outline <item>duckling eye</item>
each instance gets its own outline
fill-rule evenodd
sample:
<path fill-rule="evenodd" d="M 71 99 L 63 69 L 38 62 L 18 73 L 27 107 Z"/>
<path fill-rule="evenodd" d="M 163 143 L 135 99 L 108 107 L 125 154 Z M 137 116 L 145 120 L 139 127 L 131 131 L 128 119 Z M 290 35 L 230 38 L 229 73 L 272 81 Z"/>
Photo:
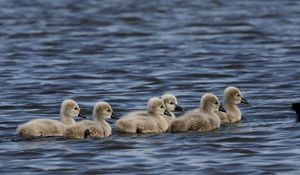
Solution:
<path fill-rule="evenodd" d="M 107 109 L 107 112 L 111 112 L 111 110 L 109 109 Z"/>
<path fill-rule="evenodd" d="M 240 97 L 242 95 L 238 94 L 237 93 L 237 97 Z"/>
<path fill-rule="evenodd" d="M 163 108 L 165 107 L 161 106 L 159 107 Z"/>
<path fill-rule="evenodd" d="M 214 103 L 217 105 L 220 103 L 216 102 Z"/>
<path fill-rule="evenodd" d="M 170 102 L 171 105 L 175 104 L 173 103 L 175 102 Z"/>
<path fill-rule="evenodd" d="M 73 109 L 78 110 L 78 108 L 76 107 Z"/>

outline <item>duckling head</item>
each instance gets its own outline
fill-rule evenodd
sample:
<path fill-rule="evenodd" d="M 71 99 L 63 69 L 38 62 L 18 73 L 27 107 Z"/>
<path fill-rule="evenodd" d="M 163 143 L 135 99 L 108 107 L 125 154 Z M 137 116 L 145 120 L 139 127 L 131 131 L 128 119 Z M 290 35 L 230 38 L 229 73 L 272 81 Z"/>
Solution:
<path fill-rule="evenodd" d="M 111 105 L 106 102 L 101 101 L 96 103 L 93 109 L 93 116 L 96 120 L 101 119 L 108 120 L 106 119 L 112 118 L 116 118 L 116 117 L 115 113 L 114 113 L 112 108 Z"/>
<path fill-rule="evenodd" d="M 200 109 L 204 110 L 202 111 L 211 112 L 215 112 L 220 110 L 218 109 L 222 109 L 222 106 L 221 108 L 220 103 L 218 99 L 214 94 L 211 93 L 207 93 L 203 95 L 200 102 Z"/>
<path fill-rule="evenodd" d="M 177 99 L 174 95 L 170 94 L 164 94 L 161 98 L 163 101 L 165 105 L 167 110 L 172 112 L 177 111 L 183 111 L 183 108 L 182 107 L 178 105 Z"/>
<path fill-rule="evenodd" d="M 61 115 L 64 116 L 72 118 L 75 117 L 80 117 L 85 118 L 85 117 L 81 115 L 79 106 L 74 100 L 70 99 L 67 99 L 63 101 L 61 105 L 60 112 Z"/>
<path fill-rule="evenodd" d="M 242 95 L 242 94 L 238 88 L 231 86 L 227 87 L 224 91 L 224 99 L 225 103 L 235 104 L 236 105 L 241 103 L 245 103 L 248 104 L 248 102 Z"/>
<path fill-rule="evenodd" d="M 170 116 L 172 116 L 170 112 L 166 109 L 166 107 L 161 99 L 157 97 L 155 97 L 151 98 L 148 102 L 148 106 L 147 109 L 148 113 L 154 114 L 157 115 L 165 115 L 163 114 Z"/>

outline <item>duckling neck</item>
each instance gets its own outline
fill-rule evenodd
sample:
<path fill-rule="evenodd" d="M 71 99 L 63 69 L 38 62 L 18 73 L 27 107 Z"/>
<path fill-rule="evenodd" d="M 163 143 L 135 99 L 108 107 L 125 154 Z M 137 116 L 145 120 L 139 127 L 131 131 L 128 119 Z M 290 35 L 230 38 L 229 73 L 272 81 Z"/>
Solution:
<path fill-rule="evenodd" d="M 216 113 L 216 111 L 210 110 L 205 110 L 207 111 L 202 111 L 204 112 L 213 118 L 215 118 L 217 115 L 217 118 L 219 118 Z"/>
<path fill-rule="evenodd" d="M 235 121 L 239 121 L 241 118 L 241 112 L 240 110 L 235 104 L 231 103 L 226 103 L 225 102 L 224 107 L 226 110 L 227 116 L 228 114 L 229 119 L 235 122 Z"/>
<path fill-rule="evenodd" d="M 111 128 L 107 121 L 103 118 L 97 118 L 95 119 L 96 121 L 97 122 L 102 126 L 111 130 Z"/>
<path fill-rule="evenodd" d="M 235 104 L 231 103 L 226 103 L 225 102 L 224 107 L 226 110 L 227 111 L 232 112 L 241 111 L 239 109 Z"/>
<path fill-rule="evenodd" d="M 148 114 L 152 115 L 150 116 L 159 117 L 163 115 L 152 112 L 148 111 Z"/>
<path fill-rule="evenodd" d="M 68 116 L 61 114 L 61 122 L 67 125 L 74 124 L 75 122 L 76 121 L 72 118 L 74 117 Z"/>
<path fill-rule="evenodd" d="M 171 116 L 162 115 L 158 114 L 154 114 L 155 120 L 157 121 L 157 125 L 159 129 L 163 132 L 165 132 L 168 128 L 169 125 L 168 124 L 167 119 L 166 121 L 165 117 L 171 118 Z"/>
<path fill-rule="evenodd" d="M 100 123 L 106 123 L 106 120 L 105 119 L 101 117 L 102 118 L 95 118 L 96 121 Z"/>
<path fill-rule="evenodd" d="M 200 111 L 205 113 L 212 114 L 214 112 L 207 107 L 203 107 L 199 109 L 201 110 Z"/>
<path fill-rule="evenodd" d="M 205 109 L 200 109 L 200 113 L 201 112 L 208 114 L 209 118 L 216 121 L 218 123 L 222 122 L 221 121 L 220 118 L 217 113 L 217 111 L 207 109 L 203 108 Z"/>

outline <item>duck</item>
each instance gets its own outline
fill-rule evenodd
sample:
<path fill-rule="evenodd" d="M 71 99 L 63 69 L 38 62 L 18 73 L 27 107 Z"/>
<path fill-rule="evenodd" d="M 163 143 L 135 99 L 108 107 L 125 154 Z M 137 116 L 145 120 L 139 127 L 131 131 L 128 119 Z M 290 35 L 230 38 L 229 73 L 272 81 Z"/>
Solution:
<path fill-rule="evenodd" d="M 67 127 L 62 136 L 66 139 L 73 139 L 94 138 L 103 138 L 108 137 L 112 135 L 112 130 L 110 125 L 107 121 L 108 119 L 113 118 L 117 118 L 117 117 L 112 108 L 111 105 L 106 102 L 103 101 L 99 101 L 94 105 L 93 110 L 93 116 L 94 120 L 83 120 Z"/>
<path fill-rule="evenodd" d="M 226 111 L 226 113 L 221 111 L 217 112 L 222 121 L 222 123 L 235 123 L 240 121 L 241 119 L 242 114 L 241 111 L 237 105 L 241 103 L 249 104 L 249 103 L 243 96 L 241 92 L 238 88 L 233 86 L 228 86 L 224 91 L 224 107 Z"/>
<path fill-rule="evenodd" d="M 79 106 L 76 101 L 75 101 L 71 99 L 67 99 L 62 102 L 60 109 L 60 121 L 46 118 L 40 119 L 34 119 L 18 126 L 16 132 L 17 130 L 17 135 L 21 136 L 19 137 L 30 139 L 36 137 L 43 137 L 58 136 L 62 136 L 65 129 L 67 125 L 71 125 L 75 123 L 74 117 L 77 117 L 86 118 L 82 115 L 81 115 Z"/>
<path fill-rule="evenodd" d="M 117 129 L 119 132 L 128 133 L 136 133 L 140 134 L 149 133 L 156 133 L 163 132 L 167 131 L 168 127 L 168 124 L 164 118 L 164 115 L 168 115 L 170 117 L 172 116 L 170 112 L 166 109 L 166 107 L 164 103 L 160 98 L 156 97 L 153 97 L 149 99 L 147 109 L 146 111 L 135 111 L 131 112 L 117 120 L 116 125 Z"/>
<path fill-rule="evenodd" d="M 188 111 L 182 116 L 173 121 L 170 126 L 170 132 L 175 132 L 194 131 L 210 131 L 220 127 L 221 122 L 220 117 L 215 113 L 218 111 L 223 109 L 218 99 L 214 94 L 210 93 L 205 93 L 201 98 L 199 108 L 193 109 L 195 110 Z"/>

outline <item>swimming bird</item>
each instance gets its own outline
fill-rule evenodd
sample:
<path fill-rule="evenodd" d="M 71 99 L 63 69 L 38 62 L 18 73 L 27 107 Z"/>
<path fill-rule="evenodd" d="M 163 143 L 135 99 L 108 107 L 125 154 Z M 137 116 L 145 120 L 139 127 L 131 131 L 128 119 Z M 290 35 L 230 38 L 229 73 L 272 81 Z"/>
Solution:
<path fill-rule="evenodd" d="M 19 125 L 17 129 L 17 133 L 20 137 L 27 138 L 39 137 L 39 136 L 43 137 L 52 136 L 62 136 L 64 130 L 67 125 L 70 125 L 75 123 L 74 117 L 79 117 L 86 118 L 80 114 L 80 109 L 78 105 L 75 101 L 70 99 L 67 99 L 62 102 L 60 110 L 60 121 L 49 119 L 35 119 L 28 122 L 24 124 Z"/>
<path fill-rule="evenodd" d="M 248 103 L 248 102 L 242 95 L 242 94 L 238 88 L 232 86 L 228 86 L 224 91 L 224 107 L 226 111 L 226 113 L 219 111 L 221 112 L 217 112 L 222 121 L 222 123 L 232 123 L 237 122 L 241 120 L 241 112 L 237 105 L 241 103 L 249 104 Z"/>
<path fill-rule="evenodd" d="M 166 108 L 163 102 L 160 98 L 156 97 L 152 97 L 148 102 L 147 112 L 136 111 L 132 112 L 121 118 L 116 122 L 116 126 L 119 132 L 134 133 L 150 133 L 165 132 L 168 128 L 168 124 L 164 118 L 164 115 L 167 115 L 171 117 L 170 113 Z"/>
<path fill-rule="evenodd" d="M 183 111 L 185 110 L 179 105 L 178 104 L 176 96 L 172 94 L 166 93 L 168 94 L 164 94 L 161 98 L 162 99 L 167 110 L 171 115 L 172 116 L 166 115 L 165 114 L 163 118 L 164 118 L 168 124 L 168 125 L 172 124 L 170 123 L 176 119 L 176 118 L 175 114 L 172 112 L 176 112 Z M 147 111 L 136 111 L 136 112 L 128 114 L 127 116 L 134 115 L 147 115 Z"/>
<path fill-rule="evenodd" d="M 107 121 L 106 120 L 110 118 L 115 118 L 116 116 L 112 109 L 112 107 L 106 102 L 104 102 L 100 101 L 95 104 L 93 109 L 93 113 L 94 121 L 90 120 L 83 120 L 67 127 L 63 135 L 64 138 L 71 139 L 77 139 L 90 137 L 95 138 L 100 138 L 109 137 L 112 133 L 111 127 Z"/>
<path fill-rule="evenodd" d="M 292 104 L 292 108 L 295 112 L 296 110 L 296 114 L 300 117 L 300 103 L 294 103 Z"/>
<path fill-rule="evenodd" d="M 172 132 L 194 131 L 210 131 L 212 130 L 220 127 L 221 121 L 219 117 L 216 113 L 220 108 L 220 104 L 218 99 L 215 95 L 210 93 L 207 93 L 202 96 L 200 103 L 200 107 L 191 111 L 186 112 L 184 115 L 178 118 L 174 121 L 171 123 L 170 130 Z"/>

